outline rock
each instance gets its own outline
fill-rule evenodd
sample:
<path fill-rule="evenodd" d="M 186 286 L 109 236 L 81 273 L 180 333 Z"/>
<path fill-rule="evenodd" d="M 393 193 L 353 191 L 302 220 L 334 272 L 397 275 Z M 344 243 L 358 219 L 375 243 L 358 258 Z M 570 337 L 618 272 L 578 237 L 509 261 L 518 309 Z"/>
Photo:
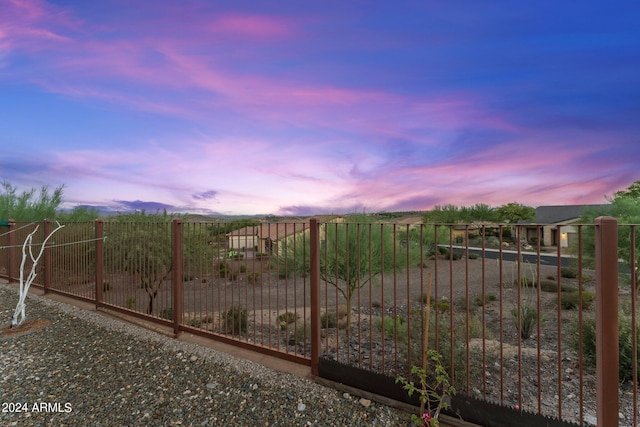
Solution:
<path fill-rule="evenodd" d="M 366 408 L 368 408 L 371 404 L 371 400 L 363 398 L 362 397 L 359 401 L 360 405 Z"/>
<path fill-rule="evenodd" d="M 297 410 L 298 412 L 302 412 L 306 409 L 306 405 L 305 404 L 300 402 L 299 404 L 298 402 Z"/>

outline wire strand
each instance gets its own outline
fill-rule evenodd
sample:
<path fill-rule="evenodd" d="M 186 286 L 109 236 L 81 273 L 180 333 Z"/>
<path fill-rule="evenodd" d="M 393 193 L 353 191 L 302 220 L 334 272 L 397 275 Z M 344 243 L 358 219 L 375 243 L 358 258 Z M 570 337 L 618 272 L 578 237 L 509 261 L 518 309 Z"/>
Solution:
<path fill-rule="evenodd" d="M 59 247 L 68 246 L 76 244 L 86 243 L 100 240 L 105 241 L 107 240 L 107 236 L 100 238 L 95 238 L 72 242 L 48 245 L 47 248 L 52 248 Z M 23 247 L 23 243 L 19 245 L 0 246 L 0 249 L 17 248 Z M 41 246 L 43 243 L 33 243 L 26 246 Z"/>

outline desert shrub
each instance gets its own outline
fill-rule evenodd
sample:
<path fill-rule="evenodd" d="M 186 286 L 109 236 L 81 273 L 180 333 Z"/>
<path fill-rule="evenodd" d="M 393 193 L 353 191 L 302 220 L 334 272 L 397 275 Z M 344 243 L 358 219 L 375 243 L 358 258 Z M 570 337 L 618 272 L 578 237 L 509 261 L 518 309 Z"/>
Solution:
<path fill-rule="evenodd" d="M 336 317 L 336 313 L 334 312 L 325 312 L 321 314 L 320 319 L 321 328 L 329 328 L 327 329 L 335 328 L 337 325 Z"/>
<path fill-rule="evenodd" d="M 260 277 L 260 272 L 253 272 L 247 274 L 247 280 L 251 283 L 256 283 Z"/>
<path fill-rule="evenodd" d="M 289 324 L 293 323 L 297 320 L 299 316 L 296 314 L 292 312 L 287 312 L 280 314 L 278 317 L 278 322 L 280 326 L 281 329 L 286 329 Z"/>
<path fill-rule="evenodd" d="M 220 268 L 218 272 L 220 277 L 226 277 L 228 272 L 229 271 L 225 268 Z"/>
<path fill-rule="evenodd" d="M 305 321 L 297 325 L 295 332 L 293 336 L 294 342 L 289 342 L 292 344 L 298 343 L 299 344 L 305 343 L 306 338 L 310 336 L 310 327 L 309 323 Z"/>
<path fill-rule="evenodd" d="M 622 381 L 633 381 L 633 336 L 631 311 L 629 304 L 621 305 L 619 312 L 619 323 L 618 327 L 619 339 L 619 379 Z M 585 365 L 586 364 L 595 368 L 596 364 L 596 324 L 595 315 L 592 314 L 584 316 L 582 324 L 582 336 L 583 340 L 582 347 Z M 571 338 L 570 343 L 573 349 L 577 352 L 579 349 L 580 326 L 577 320 L 573 324 L 573 331 L 569 335 Z M 640 326 L 636 320 L 636 336 L 638 348 L 636 350 L 640 355 Z"/>
<path fill-rule="evenodd" d="M 491 236 L 487 238 L 486 237 L 485 244 L 488 247 L 499 247 L 500 245 L 499 239 L 493 236 Z"/>
<path fill-rule="evenodd" d="M 540 283 L 540 289 L 545 292 L 558 292 L 558 282 L 555 280 L 542 280 Z M 569 293 L 573 292 L 577 292 L 577 288 L 570 285 L 564 284 L 560 284 L 561 288 L 561 292 Z"/>
<path fill-rule="evenodd" d="M 444 313 L 445 312 L 449 312 L 451 307 L 449 300 L 444 297 L 439 301 L 438 301 L 435 308 L 437 308 L 440 312 Z"/>
<path fill-rule="evenodd" d="M 561 269 L 561 277 L 568 278 L 572 279 L 577 277 L 577 272 L 575 268 L 568 267 L 564 267 L 562 268 Z"/>
<path fill-rule="evenodd" d="M 202 324 L 202 319 L 198 317 L 192 317 L 188 319 L 187 318 L 186 324 L 193 327 L 200 328 Z"/>
<path fill-rule="evenodd" d="M 241 264 L 239 268 L 240 272 L 242 273 L 246 272 L 247 268 L 245 264 Z"/>
<path fill-rule="evenodd" d="M 233 306 L 224 314 L 224 327 L 225 333 L 230 333 L 235 334 L 246 333 L 247 329 L 248 316 L 245 308 Z"/>
<path fill-rule="evenodd" d="M 130 310 L 134 310 L 136 306 L 136 301 L 134 297 L 128 297 L 125 302 L 125 304 L 126 308 Z"/>
<path fill-rule="evenodd" d="M 572 292 L 567 292 L 562 296 L 561 301 L 561 307 L 568 310 L 577 309 L 579 306 L 580 293 L 577 290 Z M 595 294 L 586 291 L 582 291 L 582 308 L 587 309 L 591 308 L 595 299 Z"/>
<path fill-rule="evenodd" d="M 486 295 L 486 300 L 492 302 L 497 300 L 497 296 L 494 294 L 491 293 Z"/>
<path fill-rule="evenodd" d="M 402 341 L 406 341 L 409 332 L 408 327 L 406 321 L 403 317 L 399 316 L 386 316 L 382 318 L 376 318 L 374 323 L 378 331 L 384 331 L 384 337 L 394 337 Z"/>
<path fill-rule="evenodd" d="M 472 259 L 477 259 L 479 257 L 477 253 L 469 253 L 468 258 L 474 260 Z"/>
<path fill-rule="evenodd" d="M 511 311 L 511 315 L 514 325 L 519 332 L 522 339 L 528 339 L 532 334 L 537 323 L 538 312 L 536 308 L 528 304 L 524 304 L 519 307 L 514 307 Z"/>
<path fill-rule="evenodd" d="M 165 319 L 172 320 L 173 320 L 173 311 L 172 307 L 168 307 L 161 310 L 160 315 L 160 317 Z"/>

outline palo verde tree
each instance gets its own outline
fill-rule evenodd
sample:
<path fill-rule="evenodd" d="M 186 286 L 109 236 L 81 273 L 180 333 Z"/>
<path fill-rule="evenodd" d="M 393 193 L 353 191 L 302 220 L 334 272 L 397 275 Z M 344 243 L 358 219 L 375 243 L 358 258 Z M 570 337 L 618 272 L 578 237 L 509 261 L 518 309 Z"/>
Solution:
<path fill-rule="evenodd" d="M 172 270 L 172 244 L 171 225 L 172 217 L 165 212 L 161 214 L 147 214 L 143 211 L 138 213 L 128 214 L 122 214 L 107 218 L 105 222 L 105 228 L 108 227 L 109 247 L 115 253 L 109 258 L 114 264 L 112 268 L 121 265 L 133 278 L 139 287 L 145 290 L 148 297 L 147 314 L 153 314 L 155 300 L 162 287 L 171 276 Z"/>
<path fill-rule="evenodd" d="M 63 200 L 63 190 L 64 186 L 58 186 L 51 193 L 49 187 L 45 186 L 41 187 L 39 191 L 32 189 L 22 192 L 18 192 L 17 188 L 6 181 L 0 183 L 0 219 L 14 219 L 21 222 L 40 221 L 48 218 L 51 219 L 55 218 L 56 212 Z"/>
<path fill-rule="evenodd" d="M 349 217 L 349 222 L 323 224 L 320 234 L 321 243 L 320 254 L 320 275 L 322 280 L 335 287 L 344 299 L 347 306 L 347 324 L 351 324 L 351 310 L 353 298 L 357 291 L 384 273 L 403 269 L 407 264 L 407 256 L 419 253 L 409 251 L 400 244 L 401 240 L 390 224 L 375 223 L 365 215 L 354 215 Z M 283 256 L 280 261 L 281 267 L 299 274 L 309 273 L 309 237 L 301 233 L 283 247 Z"/>

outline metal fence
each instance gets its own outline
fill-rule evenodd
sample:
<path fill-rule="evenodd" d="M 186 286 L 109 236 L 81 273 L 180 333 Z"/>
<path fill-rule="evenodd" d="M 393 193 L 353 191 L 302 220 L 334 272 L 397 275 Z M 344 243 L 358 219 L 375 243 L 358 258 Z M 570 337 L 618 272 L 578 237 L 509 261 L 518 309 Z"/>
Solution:
<path fill-rule="evenodd" d="M 426 348 L 437 349 L 458 393 L 451 404 L 465 419 L 486 425 L 500 425 L 501 419 L 518 420 L 519 425 L 590 425 L 638 425 L 637 352 L 637 226 L 600 218 L 595 224 L 555 226 L 558 246 L 542 247 L 543 234 L 550 232 L 549 225 L 468 224 L 461 225 L 325 222 L 272 223 L 243 227 L 228 223 L 184 223 L 180 220 L 125 222 L 115 220 L 64 224 L 47 246 L 39 284 L 46 290 L 96 302 L 96 306 L 116 310 L 173 327 L 175 334 L 187 331 L 309 365 L 313 374 L 400 400 L 413 402 L 395 381 L 398 376 L 411 377 L 411 366 L 422 366 Z M 18 280 L 22 241 L 35 225 L 11 223 L 0 236 L 0 275 Z M 34 241 L 42 241 L 52 224 L 45 222 Z"/>

